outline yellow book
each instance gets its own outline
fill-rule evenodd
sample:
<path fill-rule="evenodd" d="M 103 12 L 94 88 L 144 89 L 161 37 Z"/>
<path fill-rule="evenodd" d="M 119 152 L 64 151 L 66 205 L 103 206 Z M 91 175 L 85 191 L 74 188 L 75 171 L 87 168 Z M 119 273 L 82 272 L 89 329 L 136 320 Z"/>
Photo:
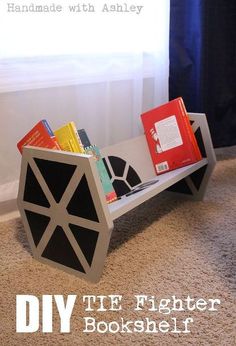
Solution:
<path fill-rule="evenodd" d="M 54 132 L 56 138 L 62 150 L 66 151 L 82 153 L 85 153 L 84 148 L 81 141 L 76 128 L 75 123 L 72 121 L 65 125 L 55 131 Z"/>

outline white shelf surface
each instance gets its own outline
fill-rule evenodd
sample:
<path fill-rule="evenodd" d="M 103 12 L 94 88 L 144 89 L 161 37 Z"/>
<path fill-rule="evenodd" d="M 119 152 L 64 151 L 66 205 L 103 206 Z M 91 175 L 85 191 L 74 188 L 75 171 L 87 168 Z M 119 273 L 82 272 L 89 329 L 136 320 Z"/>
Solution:
<path fill-rule="evenodd" d="M 118 200 L 108 205 L 108 208 L 112 219 L 114 220 L 129 211 L 136 207 L 142 203 L 158 194 L 177 182 L 188 176 L 197 170 L 204 166 L 208 164 L 208 160 L 205 158 L 200 161 L 191 165 L 186 166 L 154 177 L 150 181 L 156 181 L 155 183 L 149 186 L 142 190 L 131 195 L 122 197 Z"/>

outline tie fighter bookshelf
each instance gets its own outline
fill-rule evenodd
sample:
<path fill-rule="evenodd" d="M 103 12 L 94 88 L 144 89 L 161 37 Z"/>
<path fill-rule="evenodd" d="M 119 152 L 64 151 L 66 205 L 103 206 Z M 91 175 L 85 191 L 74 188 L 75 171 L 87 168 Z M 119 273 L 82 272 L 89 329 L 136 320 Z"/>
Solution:
<path fill-rule="evenodd" d="M 215 155 L 205 114 L 190 113 L 190 120 L 203 157 L 201 161 L 158 176 L 155 174 L 144 135 L 128 140 L 106 148 L 101 151 L 105 163 L 119 199 L 111 204 L 107 204 L 94 160 L 92 156 L 33 147 L 25 147 L 23 151 L 18 198 L 18 205 L 27 236 L 34 258 L 46 264 L 52 265 L 65 271 L 93 282 L 99 281 L 103 270 L 112 231 L 114 227 L 113 221 L 154 196 L 165 190 L 174 192 L 196 200 L 203 199 L 208 183 L 216 162 Z"/>

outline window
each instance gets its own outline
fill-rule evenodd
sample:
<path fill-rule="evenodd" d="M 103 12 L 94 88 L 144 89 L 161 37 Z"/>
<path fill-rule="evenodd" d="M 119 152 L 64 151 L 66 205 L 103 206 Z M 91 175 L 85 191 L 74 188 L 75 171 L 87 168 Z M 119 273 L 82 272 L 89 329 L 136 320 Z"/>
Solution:
<path fill-rule="evenodd" d="M 0 71 L 3 77 L 0 83 L 0 92 L 8 91 L 80 83 L 109 79 L 113 80 L 132 77 L 140 67 L 144 75 L 151 75 L 156 67 L 156 62 L 161 59 L 166 62 L 168 48 L 169 1 L 163 0 L 142 0 L 135 3 L 131 0 L 123 2 L 114 2 L 110 0 L 94 0 L 82 3 L 72 0 L 61 0 L 49 2 L 45 0 L 29 0 L 13 2 L 2 0 L 0 6 Z"/>

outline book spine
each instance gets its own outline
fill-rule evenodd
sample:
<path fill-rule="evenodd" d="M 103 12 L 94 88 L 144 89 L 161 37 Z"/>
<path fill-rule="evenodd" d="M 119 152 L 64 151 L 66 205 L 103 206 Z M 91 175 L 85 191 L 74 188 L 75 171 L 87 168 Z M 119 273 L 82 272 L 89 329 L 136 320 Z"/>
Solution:
<path fill-rule="evenodd" d="M 78 133 L 75 125 L 74 122 L 70 122 L 69 126 L 70 126 L 71 131 L 73 138 L 74 136 L 75 143 L 79 144 L 77 145 L 77 149 L 79 150 L 76 150 L 80 153 L 84 153 L 83 154 L 85 153 L 84 147 L 82 143 Z"/>
<path fill-rule="evenodd" d="M 42 123 L 44 126 L 50 137 L 54 137 L 54 134 L 47 121 L 48 120 L 43 119 L 42 122 Z"/>
<path fill-rule="evenodd" d="M 182 98 L 179 98 L 179 103 L 183 117 L 185 123 L 185 127 L 187 131 L 188 136 L 190 140 L 194 154 L 194 156 L 195 160 L 199 161 L 202 157 L 196 140 L 194 133 L 192 129 L 187 111 Z"/>
<path fill-rule="evenodd" d="M 92 155 L 96 162 L 96 165 L 99 176 L 103 189 L 107 203 L 110 203 L 116 200 L 117 196 L 112 184 L 106 168 L 101 156 L 101 154 L 99 148 L 95 145 L 90 146 L 85 148 L 85 152 L 90 155 Z"/>
<path fill-rule="evenodd" d="M 85 148 L 91 146 L 91 143 L 85 130 L 86 129 L 78 129 L 77 131 L 80 138 L 83 146 L 85 150 Z"/>
<path fill-rule="evenodd" d="M 43 125 L 48 134 L 51 138 L 55 144 L 55 149 L 56 149 L 60 150 L 61 148 L 53 132 L 46 119 L 43 119 L 42 121 L 42 125 Z"/>
<path fill-rule="evenodd" d="M 192 140 L 195 151 L 196 156 L 198 161 L 202 159 L 202 155 L 199 148 L 196 138 L 191 125 L 190 120 L 188 115 L 187 114 L 188 119 L 188 123 L 193 135 L 192 138 Z"/>

